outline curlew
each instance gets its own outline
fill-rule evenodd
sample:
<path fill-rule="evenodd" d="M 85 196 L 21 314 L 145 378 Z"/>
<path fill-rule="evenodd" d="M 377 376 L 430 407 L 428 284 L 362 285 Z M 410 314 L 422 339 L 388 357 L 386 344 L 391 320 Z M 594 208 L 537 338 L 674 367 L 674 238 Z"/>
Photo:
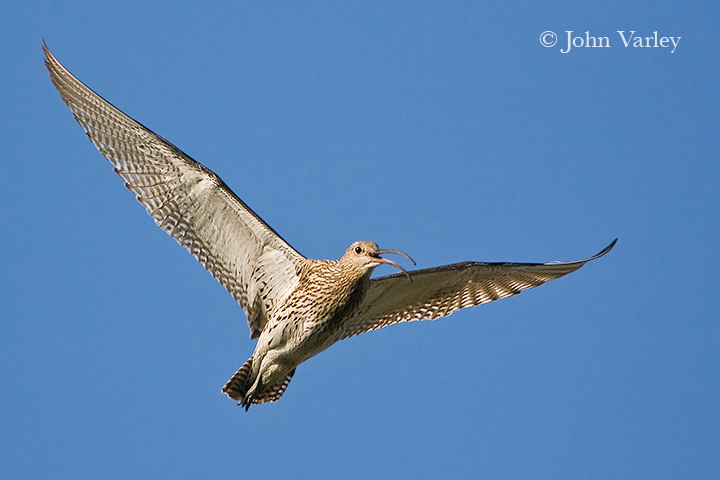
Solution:
<path fill-rule="evenodd" d="M 394 253 L 413 260 L 401 251 L 379 249 L 374 242 L 359 241 L 352 244 L 338 260 L 309 260 L 294 249 L 229 189 L 217 175 L 100 97 L 65 69 L 43 43 L 46 65 L 53 83 L 90 140 L 113 165 L 116 173 L 161 228 L 192 253 L 238 302 L 246 314 L 251 339 L 258 339 L 254 353 L 221 390 L 247 410 L 252 404 L 276 401 L 282 396 L 299 364 L 342 339 L 400 322 L 439 318 L 463 308 L 475 306 L 510 296 L 573 272 L 588 262 L 606 254 L 614 245 L 617 239 L 595 256 L 580 261 L 561 263 L 493 263 L 467 262 L 407 272 L 402 266 L 380 255 Z M 395 266 L 401 273 L 370 279 L 372 271 L 381 264 Z"/>

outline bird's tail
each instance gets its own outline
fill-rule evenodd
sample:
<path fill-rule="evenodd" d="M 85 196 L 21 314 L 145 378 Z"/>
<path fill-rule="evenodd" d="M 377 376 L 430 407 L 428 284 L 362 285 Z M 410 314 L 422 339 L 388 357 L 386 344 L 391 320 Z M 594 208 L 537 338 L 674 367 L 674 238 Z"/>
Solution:
<path fill-rule="evenodd" d="M 253 357 L 246 361 L 243 365 L 222 388 L 222 392 L 232 399 L 238 401 L 242 401 L 250 385 L 248 381 L 251 373 Z"/>
<path fill-rule="evenodd" d="M 248 402 L 247 408 L 250 403 L 257 404 L 277 401 L 283 394 L 295 373 L 295 369 L 289 372 L 284 379 L 272 385 L 260 386 L 260 391 L 256 393 L 249 399 L 245 399 L 248 390 L 251 386 L 250 377 L 252 367 L 253 359 L 252 356 L 233 376 L 225 385 L 222 390 L 227 396 L 239 402 Z"/>

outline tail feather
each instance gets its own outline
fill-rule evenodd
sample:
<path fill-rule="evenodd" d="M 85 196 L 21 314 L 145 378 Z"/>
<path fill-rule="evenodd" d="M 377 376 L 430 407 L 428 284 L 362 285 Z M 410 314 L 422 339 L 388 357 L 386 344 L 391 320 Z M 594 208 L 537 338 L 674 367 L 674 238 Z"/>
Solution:
<path fill-rule="evenodd" d="M 264 389 L 253 401 L 254 404 L 258 404 L 268 402 L 275 402 L 283 395 L 295 372 L 293 368 L 284 379 Z"/>
<path fill-rule="evenodd" d="M 252 385 L 250 381 L 250 375 L 252 367 L 252 356 L 233 376 L 225 385 L 222 390 L 227 396 L 239 402 L 243 402 L 248 390 Z M 252 398 L 251 403 L 257 404 L 276 401 L 283 395 L 295 372 L 293 368 L 284 379 L 272 385 L 261 387 L 260 392 Z"/>
<path fill-rule="evenodd" d="M 232 399 L 238 401 L 242 400 L 250 386 L 248 381 L 252 366 L 252 357 L 243 364 L 243 365 L 223 387 L 222 392 Z"/>

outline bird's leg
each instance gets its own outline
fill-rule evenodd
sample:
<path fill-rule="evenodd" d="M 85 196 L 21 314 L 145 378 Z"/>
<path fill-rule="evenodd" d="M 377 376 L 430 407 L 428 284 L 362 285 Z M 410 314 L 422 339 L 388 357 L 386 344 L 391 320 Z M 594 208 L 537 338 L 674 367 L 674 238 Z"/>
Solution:
<path fill-rule="evenodd" d="M 260 391 L 262 387 L 262 380 L 259 374 L 258 377 L 254 385 L 247 391 L 240 404 L 247 411 Z"/>

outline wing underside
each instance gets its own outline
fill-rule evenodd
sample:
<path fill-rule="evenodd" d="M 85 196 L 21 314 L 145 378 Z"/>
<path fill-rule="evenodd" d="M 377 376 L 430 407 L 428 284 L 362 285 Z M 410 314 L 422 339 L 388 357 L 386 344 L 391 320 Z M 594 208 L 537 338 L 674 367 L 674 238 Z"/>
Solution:
<path fill-rule="evenodd" d="M 296 251 L 230 190 L 217 175 L 185 154 L 172 144 L 140 124 L 106 101 L 81 82 L 62 66 L 47 48 L 43 45 L 51 80 L 93 144 L 114 166 L 116 172 L 159 226 L 193 254 L 203 265 L 233 296 L 246 312 L 252 338 L 258 337 L 267 320 L 267 312 L 295 287 L 297 266 L 305 259 Z"/>
<path fill-rule="evenodd" d="M 472 307 L 517 294 L 526 289 L 535 287 L 575 271 L 588 262 L 606 254 L 615 244 L 617 239 L 599 253 L 585 260 L 565 263 L 494 263 L 466 262 L 411 272 L 412 281 L 399 274 L 373 279 L 369 291 L 356 315 L 346 326 L 343 338 L 400 322 L 440 318 L 463 308 Z"/>

